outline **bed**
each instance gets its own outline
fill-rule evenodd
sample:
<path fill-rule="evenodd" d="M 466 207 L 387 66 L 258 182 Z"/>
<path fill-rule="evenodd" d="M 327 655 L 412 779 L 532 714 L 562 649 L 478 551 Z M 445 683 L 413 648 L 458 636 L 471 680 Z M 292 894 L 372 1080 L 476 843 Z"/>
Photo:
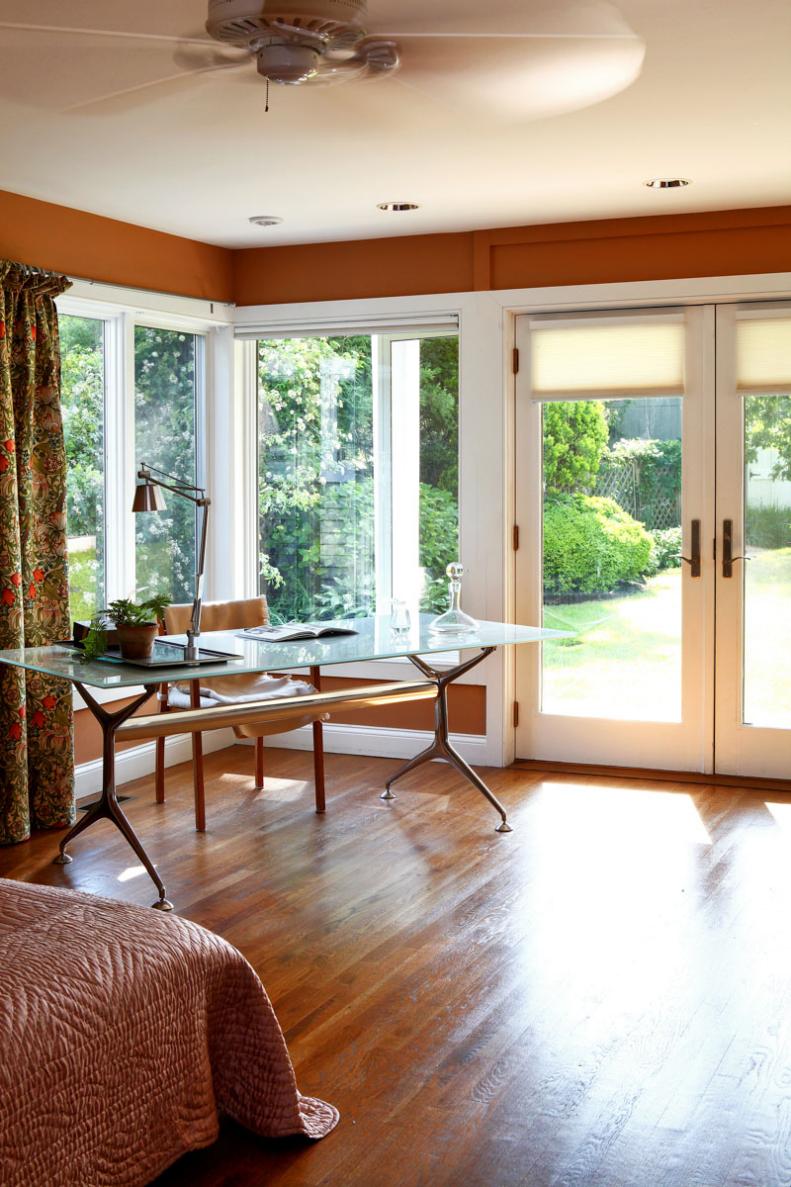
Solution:
<path fill-rule="evenodd" d="M 210 1145 L 217 1137 L 220 1115 L 228 1116 L 261 1136 L 323 1138 L 338 1122 L 334 1106 L 300 1094 L 280 1026 L 257 974 L 237 950 L 217 936 L 181 918 L 78 892 L 0 879 L 0 1181 L 4 1187 L 143 1187 L 185 1152 Z"/>

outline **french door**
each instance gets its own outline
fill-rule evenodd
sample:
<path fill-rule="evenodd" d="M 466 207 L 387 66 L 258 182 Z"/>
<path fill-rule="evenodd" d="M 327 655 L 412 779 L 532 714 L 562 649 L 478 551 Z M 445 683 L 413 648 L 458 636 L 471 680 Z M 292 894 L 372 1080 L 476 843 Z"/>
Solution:
<path fill-rule="evenodd" d="M 516 620 L 559 629 L 563 635 L 541 647 L 518 650 L 517 697 L 520 708 L 515 747 L 518 757 L 782 778 L 791 777 L 791 305 L 724 305 L 518 318 L 517 339 L 521 361 L 516 394 L 516 516 L 521 538 L 516 567 Z"/>

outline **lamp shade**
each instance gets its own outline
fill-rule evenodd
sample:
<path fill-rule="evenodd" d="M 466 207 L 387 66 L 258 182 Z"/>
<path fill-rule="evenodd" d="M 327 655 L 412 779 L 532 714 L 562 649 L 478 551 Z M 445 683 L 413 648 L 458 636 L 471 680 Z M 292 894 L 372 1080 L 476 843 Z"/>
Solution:
<path fill-rule="evenodd" d="M 137 485 L 132 508 L 133 513 L 148 512 L 159 512 L 166 509 L 166 505 L 162 491 L 159 487 L 149 482 L 145 482 Z"/>

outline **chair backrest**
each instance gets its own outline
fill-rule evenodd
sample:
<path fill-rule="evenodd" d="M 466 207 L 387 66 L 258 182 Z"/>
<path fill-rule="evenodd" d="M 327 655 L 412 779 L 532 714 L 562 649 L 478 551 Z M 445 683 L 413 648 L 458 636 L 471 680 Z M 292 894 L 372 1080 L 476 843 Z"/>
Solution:
<path fill-rule="evenodd" d="M 269 619 L 267 602 L 264 596 L 254 598 L 228 602 L 212 602 L 204 603 L 202 608 L 201 627 L 202 632 L 241 629 L 268 624 Z M 189 627 L 192 608 L 192 603 L 171 605 L 165 610 L 164 617 L 165 630 L 168 635 L 184 634 Z"/>

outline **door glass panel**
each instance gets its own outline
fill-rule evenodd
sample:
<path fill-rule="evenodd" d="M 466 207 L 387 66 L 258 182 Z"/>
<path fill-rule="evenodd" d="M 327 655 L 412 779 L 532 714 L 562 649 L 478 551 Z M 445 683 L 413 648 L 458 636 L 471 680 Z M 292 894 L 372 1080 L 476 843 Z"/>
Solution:
<path fill-rule="evenodd" d="M 744 581 L 744 673 L 743 721 L 749 725 L 791 729 L 791 666 L 787 660 L 791 650 L 791 397 L 786 395 L 744 397 L 745 439 L 745 551 L 750 557 L 749 563 L 736 563 L 734 575 Z"/>
<path fill-rule="evenodd" d="M 543 626 L 572 632 L 572 637 L 542 645 L 542 712 L 620 720 L 681 721 L 681 640 L 682 636 L 681 511 L 682 399 L 669 397 L 544 403 L 543 410 L 543 603 Z"/>

